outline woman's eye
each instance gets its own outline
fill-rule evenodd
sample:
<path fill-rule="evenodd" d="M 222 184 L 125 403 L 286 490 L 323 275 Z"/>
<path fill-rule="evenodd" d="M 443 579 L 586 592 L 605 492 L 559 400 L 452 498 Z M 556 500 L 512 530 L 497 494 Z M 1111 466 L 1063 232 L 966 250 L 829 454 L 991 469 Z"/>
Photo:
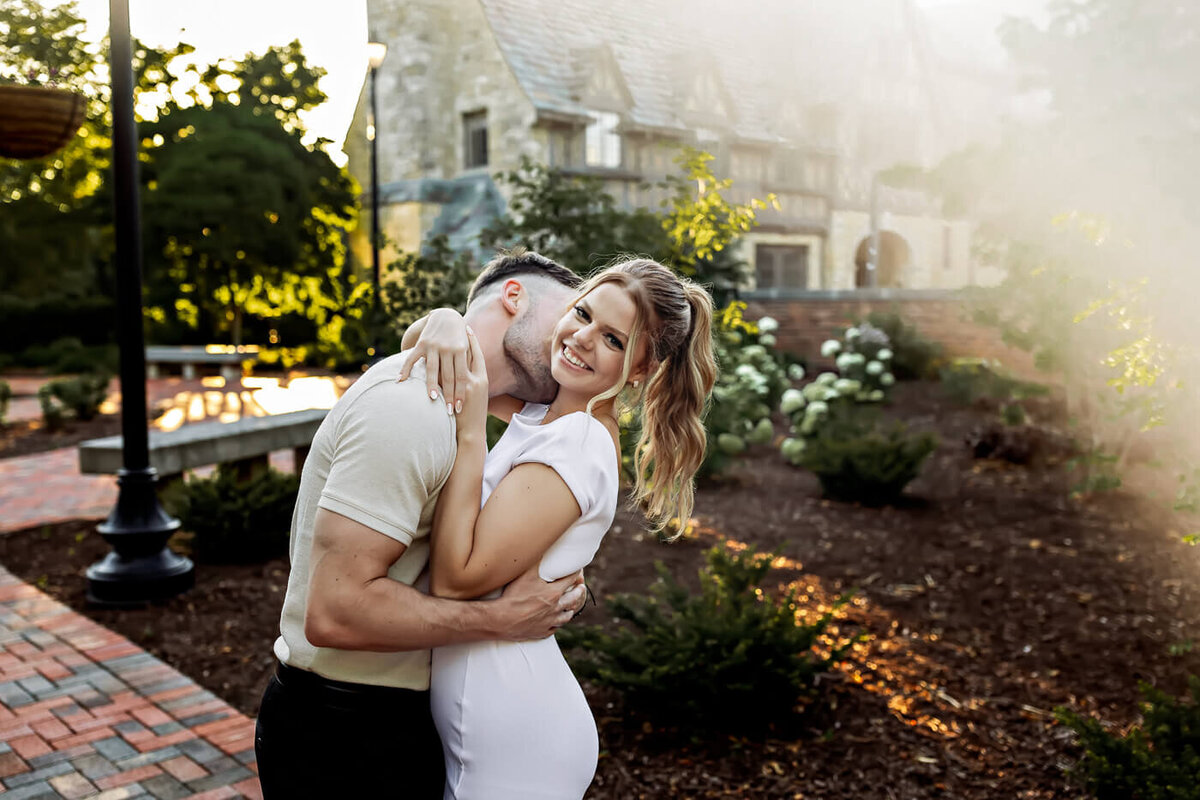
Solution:
<path fill-rule="evenodd" d="M 581 306 L 576 305 L 575 308 L 575 312 L 578 317 L 586 321 L 588 319 L 588 315 L 585 309 Z"/>
<path fill-rule="evenodd" d="M 607 337 L 611 346 L 618 350 L 623 350 L 623 345 L 618 337 L 612 334 L 608 334 Z"/>

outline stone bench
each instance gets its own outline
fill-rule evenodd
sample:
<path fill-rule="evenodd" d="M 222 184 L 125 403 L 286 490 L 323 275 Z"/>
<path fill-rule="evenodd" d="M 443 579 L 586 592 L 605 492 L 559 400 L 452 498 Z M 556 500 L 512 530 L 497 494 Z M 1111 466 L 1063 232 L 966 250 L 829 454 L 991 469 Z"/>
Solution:
<path fill-rule="evenodd" d="M 261 417 L 245 417 L 233 422 L 211 422 L 186 425 L 174 431 L 149 431 L 149 460 L 163 481 L 171 480 L 194 468 L 216 464 L 233 464 L 244 477 L 266 467 L 271 452 L 289 449 L 294 450 L 297 474 L 302 467 L 314 435 L 329 410 L 321 408 Z M 85 474 L 116 474 L 123 466 L 122 437 L 118 435 L 83 442 L 78 446 L 80 471 Z"/>
<path fill-rule="evenodd" d="M 206 346 L 146 346 L 145 351 L 148 378 L 159 378 L 161 364 L 177 364 L 181 366 L 182 378 L 193 381 L 197 376 L 197 367 L 216 366 L 221 376 L 230 382 L 240 380 L 242 373 L 242 366 L 245 362 L 255 360 L 258 350 L 257 346 L 210 345 Z"/>

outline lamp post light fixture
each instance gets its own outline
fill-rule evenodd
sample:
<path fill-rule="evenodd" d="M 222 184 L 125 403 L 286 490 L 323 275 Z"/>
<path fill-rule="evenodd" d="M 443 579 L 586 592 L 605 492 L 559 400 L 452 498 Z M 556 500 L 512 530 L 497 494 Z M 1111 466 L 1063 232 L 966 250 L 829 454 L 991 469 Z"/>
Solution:
<path fill-rule="evenodd" d="M 129 23 L 128 0 L 109 0 L 112 86 L 114 208 L 123 459 L 123 467 L 118 474 L 119 497 L 109 517 L 96 528 L 113 550 L 86 570 L 88 599 L 99 605 L 127 606 L 168 599 L 191 588 L 194 582 L 194 564 L 167 548 L 166 542 L 181 524 L 165 512 L 156 498 L 157 472 L 149 463 L 145 351 L 142 304 L 142 258 L 137 136 L 133 95 L 134 83 Z"/>
<path fill-rule="evenodd" d="M 380 259 L 381 237 L 379 218 L 379 179 L 377 145 L 377 71 L 385 59 L 387 52 L 387 44 L 380 42 L 368 42 L 368 55 L 370 79 L 370 97 L 369 116 L 367 124 L 367 137 L 371 144 L 371 231 L 372 277 L 373 281 L 376 340 L 373 344 L 371 355 L 376 357 L 378 349 L 378 329 L 381 304 L 381 274 Z"/>

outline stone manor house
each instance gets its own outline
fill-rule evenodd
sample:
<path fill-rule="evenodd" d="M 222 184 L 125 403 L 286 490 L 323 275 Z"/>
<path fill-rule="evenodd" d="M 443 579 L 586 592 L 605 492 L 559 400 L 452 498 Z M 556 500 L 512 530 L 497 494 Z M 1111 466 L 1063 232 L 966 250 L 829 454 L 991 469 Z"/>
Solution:
<path fill-rule="evenodd" d="M 776 194 L 781 208 L 759 213 L 760 225 L 738 243 L 752 270 L 747 297 L 780 298 L 862 288 L 942 290 L 990 280 L 971 262 L 969 221 L 943 218 L 933 200 L 918 193 L 873 185 L 876 172 L 897 164 L 929 165 L 987 132 L 1003 112 L 1012 88 L 1004 75 L 944 57 L 912 0 L 427 0 L 368 0 L 369 37 L 389 47 L 377 74 L 377 136 L 381 226 L 392 247 L 413 251 L 432 234 L 446 233 L 456 248 L 478 248 L 478 232 L 506 206 L 494 174 L 516 167 L 522 156 L 569 171 L 599 176 L 619 202 L 656 207 L 659 197 L 650 185 L 674 171 L 674 148 L 686 142 L 714 153 L 716 175 L 734 179 L 733 200 Z M 370 199 L 369 86 L 366 82 L 345 146 L 351 168 Z M 873 199 L 881 254 L 874 275 L 867 270 Z M 366 225 L 356 245 L 365 256 Z"/>

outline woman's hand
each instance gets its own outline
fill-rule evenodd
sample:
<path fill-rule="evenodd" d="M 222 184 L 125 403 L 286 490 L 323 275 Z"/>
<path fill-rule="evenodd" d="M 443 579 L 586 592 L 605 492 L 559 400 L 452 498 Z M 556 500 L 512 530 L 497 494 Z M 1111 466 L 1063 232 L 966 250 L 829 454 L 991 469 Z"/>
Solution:
<path fill-rule="evenodd" d="M 439 385 L 447 405 L 447 414 L 461 413 L 464 406 L 468 368 L 469 346 L 466 333 L 467 327 L 462 315 L 452 309 L 443 308 L 434 310 L 422 320 L 411 327 L 419 333 L 418 341 L 410 343 L 407 331 L 403 345 L 411 345 L 402 362 L 398 380 L 404 380 L 410 375 L 412 366 L 421 358 L 426 359 L 426 385 L 431 399 L 436 399 Z"/>
<path fill-rule="evenodd" d="M 481 438 L 485 436 L 489 397 L 487 372 L 482 349 L 473 330 L 467 326 L 466 331 L 469 350 L 465 375 L 457 383 L 461 390 L 464 398 L 458 414 L 457 432 L 460 443 L 469 438 Z"/>

